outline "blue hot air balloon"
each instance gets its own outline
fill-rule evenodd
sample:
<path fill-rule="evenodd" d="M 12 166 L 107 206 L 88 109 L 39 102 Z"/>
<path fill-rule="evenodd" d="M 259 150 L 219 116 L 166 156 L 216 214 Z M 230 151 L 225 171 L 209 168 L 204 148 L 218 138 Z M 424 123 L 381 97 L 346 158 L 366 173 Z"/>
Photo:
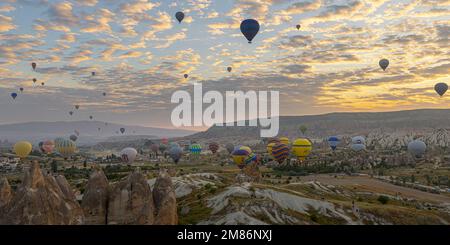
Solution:
<path fill-rule="evenodd" d="M 176 18 L 179 22 L 180 23 L 181 23 L 185 16 L 183 12 L 177 12 L 175 16 Z"/>
<path fill-rule="evenodd" d="M 17 96 L 17 93 L 11 93 L 11 96 L 14 100 Z"/>
<path fill-rule="evenodd" d="M 248 41 L 250 43 L 251 43 L 253 39 L 257 34 L 259 31 L 260 27 L 259 22 L 253 19 L 247 19 L 243 21 L 242 22 L 240 26 L 241 31 Z"/>
<path fill-rule="evenodd" d="M 332 150 L 334 151 L 337 147 L 337 145 L 338 145 L 340 141 L 338 137 L 334 136 L 332 136 L 328 138 L 328 143 Z"/>

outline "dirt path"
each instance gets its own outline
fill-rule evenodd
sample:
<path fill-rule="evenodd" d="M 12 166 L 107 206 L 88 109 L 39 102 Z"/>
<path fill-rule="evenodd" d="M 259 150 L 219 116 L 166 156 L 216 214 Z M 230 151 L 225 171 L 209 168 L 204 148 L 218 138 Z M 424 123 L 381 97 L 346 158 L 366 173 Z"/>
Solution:
<path fill-rule="evenodd" d="M 372 178 L 368 176 L 338 176 L 336 179 L 334 176 L 326 175 L 312 175 L 301 177 L 302 181 L 318 181 L 325 184 L 329 185 L 340 186 L 348 186 L 346 187 L 356 186 L 360 189 L 372 192 L 383 193 L 393 195 L 400 193 L 404 197 L 409 197 L 414 199 L 434 202 L 441 203 L 450 203 L 450 197 L 446 195 L 440 194 L 435 194 L 401 186 L 395 185 Z"/>

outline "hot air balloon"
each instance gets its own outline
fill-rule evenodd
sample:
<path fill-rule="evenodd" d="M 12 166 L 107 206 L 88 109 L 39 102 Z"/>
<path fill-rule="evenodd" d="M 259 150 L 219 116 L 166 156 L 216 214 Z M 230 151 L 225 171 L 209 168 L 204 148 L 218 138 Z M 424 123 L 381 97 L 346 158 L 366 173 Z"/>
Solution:
<path fill-rule="evenodd" d="M 305 159 L 310 153 L 312 149 L 312 145 L 310 141 L 308 139 L 300 138 L 298 139 L 297 139 L 293 142 L 292 149 L 293 154 L 301 161 L 305 160 Z"/>
<path fill-rule="evenodd" d="M 185 16 L 183 12 L 177 12 L 175 15 L 175 16 L 179 23 L 181 23 Z"/>
<path fill-rule="evenodd" d="M 437 83 L 434 87 L 435 91 L 442 97 L 446 92 L 448 89 L 448 85 L 445 83 Z"/>
<path fill-rule="evenodd" d="M 36 80 L 38 79 L 34 78 L 32 79 L 33 83 L 36 83 L 38 81 Z"/>
<path fill-rule="evenodd" d="M 169 150 L 174 147 L 180 147 L 180 145 L 179 144 L 175 142 L 172 142 L 170 143 L 168 149 L 169 147 Z"/>
<path fill-rule="evenodd" d="M 96 72 L 91 72 L 91 75 L 94 76 L 96 75 Z"/>
<path fill-rule="evenodd" d="M 268 141 L 269 145 L 271 143 L 280 143 L 280 140 L 277 138 L 270 138 Z"/>
<path fill-rule="evenodd" d="M 289 157 L 289 146 L 283 143 L 276 143 L 272 148 L 272 155 L 277 162 L 281 164 L 287 157 Z"/>
<path fill-rule="evenodd" d="M 168 139 L 166 138 L 162 138 L 161 141 L 161 143 L 167 145 L 168 143 Z"/>
<path fill-rule="evenodd" d="M 219 144 L 215 142 L 211 142 L 213 143 L 210 143 L 208 147 L 210 151 L 214 154 L 218 151 L 219 147 Z"/>
<path fill-rule="evenodd" d="M 17 93 L 11 93 L 11 96 L 14 100 L 17 96 Z"/>
<path fill-rule="evenodd" d="M 92 121 L 93 117 L 93 116 L 89 116 L 89 117 Z"/>
<path fill-rule="evenodd" d="M 42 82 L 41 85 L 44 86 L 45 84 L 46 83 Z"/>
<path fill-rule="evenodd" d="M 233 160 L 237 166 L 241 169 L 242 169 L 247 165 L 254 161 L 256 161 L 256 156 L 249 147 L 245 146 L 239 146 L 241 147 L 236 147 L 236 149 L 232 152 L 232 156 Z"/>
<path fill-rule="evenodd" d="M 78 137 L 80 134 L 78 130 L 74 130 L 74 132 Z"/>
<path fill-rule="evenodd" d="M 133 148 L 129 147 L 128 148 L 124 148 L 120 153 L 121 158 L 124 163 L 128 164 L 132 164 L 136 158 L 137 154 L 137 150 Z"/>
<path fill-rule="evenodd" d="M 188 78 L 188 74 L 184 74 L 184 78 L 187 79 Z"/>
<path fill-rule="evenodd" d="M 365 145 L 365 138 L 362 136 L 356 136 L 351 139 L 352 144 L 361 144 Z"/>
<path fill-rule="evenodd" d="M 69 113 L 72 117 L 73 114 L 73 111 L 69 111 Z"/>
<path fill-rule="evenodd" d="M 17 142 L 14 146 L 14 151 L 17 156 L 21 158 L 25 158 L 30 154 L 32 150 L 32 146 L 30 142 L 26 141 L 19 141 L 21 142 Z"/>
<path fill-rule="evenodd" d="M 379 62 L 379 66 L 385 71 L 386 69 L 389 65 L 389 60 L 385 59 L 381 59 Z"/>
<path fill-rule="evenodd" d="M 273 146 L 277 144 L 277 142 L 272 142 L 268 144 L 266 148 L 268 153 L 269 153 L 270 156 L 272 156 Z"/>
<path fill-rule="evenodd" d="M 101 128 L 98 128 L 98 131 L 101 131 Z"/>
<path fill-rule="evenodd" d="M 75 109 L 77 109 L 78 110 L 80 106 L 79 105 L 75 105 Z"/>
<path fill-rule="evenodd" d="M 33 62 L 32 64 L 31 62 L 32 69 L 35 70 L 37 66 L 37 64 Z"/>
<path fill-rule="evenodd" d="M 76 145 L 74 141 L 68 139 L 58 138 L 56 139 L 55 140 L 55 148 L 58 153 L 65 158 L 69 157 L 70 156 L 74 153 L 76 149 Z"/>
<path fill-rule="evenodd" d="M 183 151 L 180 146 L 177 146 L 170 148 L 169 153 L 169 155 L 173 160 L 176 164 L 178 163 L 182 155 Z"/>
<path fill-rule="evenodd" d="M 240 26 L 241 31 L 248 41 L 248 43 L 251 43 L 253 39 L 257 34 L 259 31 L 260 27 L 259 22 L 253 19 L 247 19 L 243 21 L 242 22 Z"/>
<path fill-rule="evenodd" d="M 328 138 L 328 143 L 331 148 L 333 151 L 336 150 L 337 146 L 338 145 L 340 141 L 338 137 L 334 136 L 332 136 Z"/>
<path fill-rule="evenodd" d="M 290 143 L 289 138 L 285 137 L 281 137 L 279 140 L 282 144 L 289 145 Z"/>
<path fill-rule="evenodd" d="M 301 27 L 301 25 L 299 24 L 296 25 L 297 30 L 299 30 Z"/>
<path fill-rule="evenodd" d="M 307 130 L 307 127 L 305 125 L 301 125 L 300 127 L 299 125 L 299 129 L 304 136 Z"/>
<path fill-rule="evenodd" d="M 232 67 L 227 67 L 227 71 L 230 72 L 232 71 Z"/>
<path fill-rule="evenodd" d="M 408 151 L 415 157 L 417 158 L 421 158 L 424 154 L 426 150 L 426 144 L 422 141 L 417 139 L 410 142 L 407 147 Z"/>
<path fill-rule="evenodd" d="M 160 144 L 159 146 L 159 150 L 161 153 L 165 152 L 165 151 L 167 148 L 168 147 L 164 144 Z"/>
<path fill-rule="evenodd" d="M 125 132 L 125 128 L 120 128 L 120 132 L 123 134 Z"/>
<path fill-rule="evenodd" d="M 106 92 L 101 93 L 104 95 L 102 96 L 106 96 Z"/>
<path fill-rule="evenodd" d="M 158 148 L 159 148 L 157 144 L 153 143 L 150 145 L 151 152 L 152 150 L 155 154 L 156 153 L 158 152 Z"/>
<path fill-rule="evenodd" d="M 24 88 L 20 87 L 22 88 L 18 89 L 22 92 L 24 91 Z"/>
<path fill-rule="evenodd" d="M 193 144 L 190 146 L 190 150 L 191 154 L 195 155 L 199 155 L 201 153 L 202 149 L 201 145 L 199 144 Z"/>
<path fill-rule="evenodd" d="M 70 137 L 70 141 L 71 140 L 75 142 L 77 141 L 78 137 L 75 135 L 70 135 L 69 139 Z"/>
<path fill-rule="evenodd" d="M 43 143 L 42 141 L 38 143 L 39 150 L 43 153 L 44 153 L 44 149 L 42 148 L 44 143 L 44 141 Z"/>
<path fill-rule="evenodd" d="M 49 140 L 43 142 L 42 149 L 44 153 L 49 154 L 52 152 L 53 152 L 54 146 L 55 148 L 55 143 L 53 141 Z"/>
<path fill-rule="evenodd" d="M 225 147 L 226 147 L 226 149 L 229 153 L 230 155 L 232 153 L 234 149 L 234 145 L 230 143 L 227 143 Z"/>

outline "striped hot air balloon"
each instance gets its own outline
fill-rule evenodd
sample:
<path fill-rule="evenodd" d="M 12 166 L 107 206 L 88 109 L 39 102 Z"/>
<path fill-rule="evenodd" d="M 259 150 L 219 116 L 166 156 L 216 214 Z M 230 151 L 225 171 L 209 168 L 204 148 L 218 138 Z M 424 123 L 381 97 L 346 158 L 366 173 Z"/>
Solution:
<path fill-rule="evenodd" d="M 252 162 L 257 160 L 257 155 L 252 152 L 251 148 L 250 148 L 246 146 L 239 146 L 241 147 L 237 147 L 232 153 L 232 156 L 233 160 L 237 166 L 241 169 L 245 168 L 244 167 Z"/>
<path fill-rule="evenodd" d="M 55 139 L 55 148 L 58 153 L 62 156 L 66 158 L 70 156 L 75 152 L 76 148 L 76 144 L 72 140 L 60 138 L 56 138 L 58 139 Z"/>
<path fill-rule="evenodd" d="M 275 144 L 272 149 L 272 154 L 274 158 L 277 162 L 281 164 L 283 162 L 289 157 L 289 148 L 286 144 L 280 143 L 276 144 Z"/>
<path fill-rule="evenodd" d="M 310 141 L 307 139 L 301 138 L 294 140 L 292 147 L 292 151 L 298 158 L 301 161 L 305 160 L 305 159 L 310 153 L 312 149 L 312 145 Z"/>
<path fill-rule="evenodd" d="M 266 148 L 268 153 L 269 153 L 270 156 L 274 156 L 272 155 L 273 153 L 273 146 L 278 143 L 274 142 L 271 142 L 273 143 L 269 143 Z"/>
<path fill-rule="evenodd" d="M 290 143 L 290 141 L 288 137 L 282 137 L 278 140 L 283 144 L 284 144 L 288 146 Z"/>
<path fill-rule="evenodd" d="M 201 153 L 202 149 L 201 145 L 199 144 L 193 144 L 190 146 L 190 150 L 191 154 L 195 155 L 199 155 Z"/>
<path fill-rule="evenodd" d="M 219 144 L 215 142 L 213 142 L 208 145 L 210 146 L 208 146 L 210 151 L 214 154 L 218 151 L 219 147 Z"/>

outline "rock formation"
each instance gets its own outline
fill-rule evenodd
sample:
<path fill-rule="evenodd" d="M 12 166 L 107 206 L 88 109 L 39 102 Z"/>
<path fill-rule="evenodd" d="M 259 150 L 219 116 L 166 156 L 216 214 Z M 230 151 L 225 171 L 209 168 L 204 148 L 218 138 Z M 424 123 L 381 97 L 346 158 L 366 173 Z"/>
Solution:
<path fill-rule="evenodd" d="M 38 225 L 66 225 L 83 224 L 84 220 L 84 216 L 81 208 L 74 198 L 69 186 L 63 176 L 58 176 L 59 182 L 51 175 L 44 176 L 38 163 L 34 162 L 29 170 L 25 174 L 22 184 L 18 187 L 17 191 L 11 200 L 6 205 L 2 207 L 3 213 L 0 219 L 0 224 L 15 224 Z"/>
<path fill-rule="evenodd" d="M 9 202 L 12 198 L 11 188 L 6 178 L 2 178 L 0 181 L 0 208 L 2 208 L 4 206 L 9 203 Z M 1 214 L 1 209 L 0 211 L 0 216 Z"/>
<path fill-rule="evenodd" d="M 145 176 L 139 172 L 135 171 L 129 175 L 126 179 L 112 186 L 109 194 L 107 222 L 109 224 L 137 224 L 141 225 L 146 224 L 153 224 L 154 220 L 154 206 L 152 194 L 150 187 L 147 183 Z"/>
<path fill-rule="evenodd" d="M 153 188 L 153 197 L 155 205 L 156 212 L 155 223 L 157 225 L 174 225 L 178 224 L 178 220 L 176 199 L 173 185 L 170 177 L 166 170 L 161 170 Z"/>
<path fill-rule="evenodd" d="M 95 170 L 91 175 L 86 186 L 82 201 L 81 206 L 85 215 L 85 224 L 106 224 L 107 220 L 108 189 L 109 184 L 107 179 L 103 171 L 99 170 Z"/>

